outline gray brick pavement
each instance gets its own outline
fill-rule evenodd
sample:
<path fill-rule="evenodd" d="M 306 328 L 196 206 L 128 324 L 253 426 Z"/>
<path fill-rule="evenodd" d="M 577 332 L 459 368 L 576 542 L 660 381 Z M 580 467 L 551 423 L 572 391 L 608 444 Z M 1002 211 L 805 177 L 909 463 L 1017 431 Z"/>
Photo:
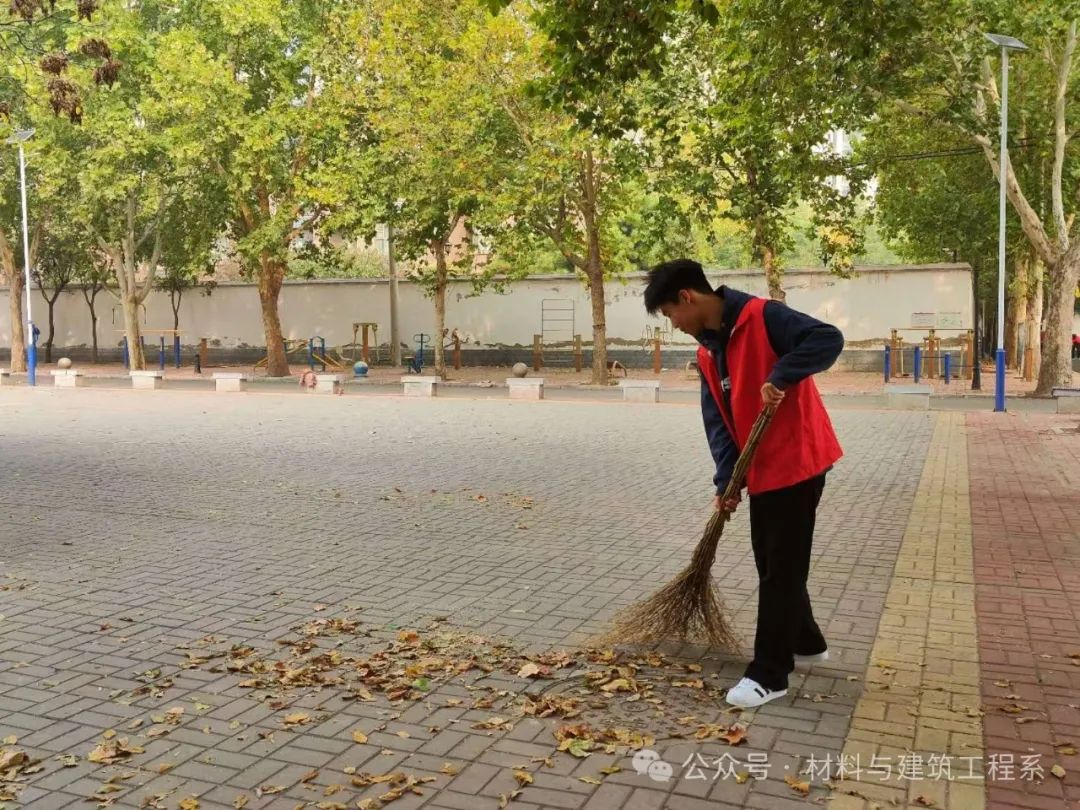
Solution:
<path fill-rule="evenodd" d="M 62 807 L 91 795 L 118 766 L 135 772 L 116 803 L 137 807 L 148 794 L 167 793 L 163 807 L 198 794 L 202 807 L 225 806 L 242 793 L 252 809 L 322 801 L 301 776 L 319 768 L 318 786 L 347 785 L 329 800 L 348 802 L 385 792 L 385 786 L 353 787 L 345 771 L 435 773 L 438 778 L 391 807 L 493 807 L 515 784 L 511 767 L 525 764 L 536 776 L 513 806 L 585 808 L 769 807 L 792 800 L 782 780 L 657 783 L 634 772 L 629 756 L 577 760 L 559 753 L 550 768 L 529 759 L 556 746 L 549 720 L 518 719 L 510 731 L 478 732 L 466 708 L 342 701 L 331 688 L 292 694 L 289 703 L 327 718 L 295 732 L 282 730 L 280 713 L 211 662 L 186 670 L 183 646 L 208 635 L 266 650 L 311 618 L 351 617 L 375 634 L 343 645 L 377 644 L 429 616 L 448 615 L 453 625 L 538 650 L 584 643 L 619 609 L 652 591 L 683 567 L 707 514 L 710 463 L 696 409 L 682 406 L 629 407 L 612 404 L 292 397 L 272 395 L 220 396 L 178 392 L 135 398 L 122 392 L 7 389 L 0 400 L 8 486 L 0 494 L 0 584 L 26 585 L 0 593 L 0 738 L 12 734 L 46 766 L 23 792 L 29 807 Z M 792 698 L 745 715 L 753 750 L 769 750 L 774 765 L 839 747 L 860 685 L 846 680 L 865 666 L 934 420 L 928 414 L 843 411 L 833 415 L 848 454 L 830 477 L 820 517 L 810 591 L 835 659 L 792 681 Z M 726 531 L 714 571 L 744 638 L 752 634 L 756 582 L 744 515 Z M 741 663 L 693 646 L 664 647 L 704 665 L 709 698 L 695 708 L 702 720 L 722 718 L 721 689 L 740 673 Z M 86 756 L 110 727 L 147 749 L 123 765 L 62 767 L 57 755 Z M 174 706 L 186 707 L 182 724 L 164 737 L 146 739 L 150 715 Z M 704 745 L 660 738 L 654 747 L 667 758 Z M 597 772 L 601 761 L 623 766 L 597 786 L 579 780 Z M 364 746 L 352 744 L 350 730 L 383 724 Z M 288 791 L 257 798 L 254 790 L 270 784 Z M 461 769 L 453 778 L 437 771 L 443 761 Z M 147 719 L 140 729 L 123 731 L 130 718 Z M 502 674 L 491 682 L 512 686 L 516 679 Z"/>

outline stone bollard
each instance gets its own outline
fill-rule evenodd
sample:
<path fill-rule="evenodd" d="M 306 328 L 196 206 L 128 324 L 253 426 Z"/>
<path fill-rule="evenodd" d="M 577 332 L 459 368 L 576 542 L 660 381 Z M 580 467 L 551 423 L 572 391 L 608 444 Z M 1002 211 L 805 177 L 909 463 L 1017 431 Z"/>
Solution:
<path fill-rule="evenodd" d="M 886 398 L 886 408 L 900 410 L 928 410 L 930 395 L 932 391 L 932 386 L 921 384 L 887 384 L 883 387 Z"/>
<path fill-rule="evenodd" d="M 619 381 L 619 386 L 623 392 L 623 400 L 630 402 L 658 403 L 660 399 L 660 382 L 655 380 L 625 379 Z"/>
<path fill-rule="evenodd" d="M 71 388 L 82 387 L 84 382 L 84 376 L 81 371 L 70 369 L 65 370 L 57 369 L 52 374 L 55 388 Z"/>
<path fill-rule="evenodd" d="M 512 400 L 542 400 L 544 397 L 544 378 L 521 378 L 514 377 L 505 379 L 509 390 L 509 398 Z"/>
<path fill-rule="evenodd" d="M 215 372 L 213 376 L 215 383 L 215 390 L 218 392 L 241 392 L 246 390 L 248 382 L 252 379 L 252 375 L 244 373 L 226 372 Z"/>
<path fill-rule="evenodd" d="M 438 386 L 442 379 L 437 376 L 429 376 L 407 375 L 401 377 L 404 395 L 408 397 L 424 397 L 429 398 L 438 396 Z"/>
<path fill-rule="evenodd" d="M 344 390 L 345 375 L 341 374 L 327 373 L 316 374 L 316 385 L 312 390 L 318 394 L 341 394 Z"/>
<path fill-rule="evenodd" d="M 136 370 L 130 372 L 130 377 L 133 389 L 146 390 L 155 390 L 160 388 L 163 380 L 164 373 L 160 370 Z"/>

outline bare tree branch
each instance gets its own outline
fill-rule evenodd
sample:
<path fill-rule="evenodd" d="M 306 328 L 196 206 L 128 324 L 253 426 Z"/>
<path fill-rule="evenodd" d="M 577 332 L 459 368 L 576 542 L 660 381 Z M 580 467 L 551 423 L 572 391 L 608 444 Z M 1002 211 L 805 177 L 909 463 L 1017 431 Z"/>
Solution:
<path fill-rule="evenodd" d="M 1009 157 L 1006 152 L 1006 193 L 1020 219 L 1022 229 L 1040 258 L 1046 265 L 1055 265 L 1060 258 L 1060 254 L 1051 242 L 1041 220 L 1020 187 Z M 1000 181 L 1000 170 L 999 161 L 992 142 L 985 135 L 977 134 L 973 138 L 981 148 L 996 178 Z"/>
<path fill-rule="evenodd" d="M 154 216 L 147 224 L 138 240 L 133 247 L 136 253 L 151 235 L 156 235 L 160 230 L 160 226 L 165 214 L 165 212 L 179 193 L 174 191 L 163 196 L 160 200 Z M 132 227 L 132 233 L 135 231 Z"/>
<path fill-rule="evenodd" d="M 156 276 L 157 268 L 160 261 L 161 245 L 161 237 L 160 228 L 155 228 L 154 235 L 154 244 L 149 262 L 147 268 L 147 274 L 142 285 L 138 290 L 136 296 L 136 301 L 140 304 L 146 299 L 153 287 Z M 133 255 L 132 262 L 136 259 Z"/>
<path fill-rule="evenodd" d="M 1075 18 L 1070 24 L 1065 46 L 1058 72 L 1054 110 L 1055 132 L 1055 148 L 1051 186 L 1053 213 L 1058 242 L 1062 251 L 1067 251 L 1069 247 L 1069 230 L 1065 219 L 1064 202 L 1062 194 L 1063 178 L 1063 170 L 1067 137 L 1065 112 L 1066 108 L 1066 95 L 1073 56 L 1077 42 L 1077 22 Z"/>
<path fill-rule="evenodd" d="M 584 258 L 575 252 L 568 246 L 559 229 L 549 225 L 543 224 L 538 224 L 538 229 L 552 240 L 561 254 L 577 268 L 584 271 L 587 267 L 587 263 Z"/>

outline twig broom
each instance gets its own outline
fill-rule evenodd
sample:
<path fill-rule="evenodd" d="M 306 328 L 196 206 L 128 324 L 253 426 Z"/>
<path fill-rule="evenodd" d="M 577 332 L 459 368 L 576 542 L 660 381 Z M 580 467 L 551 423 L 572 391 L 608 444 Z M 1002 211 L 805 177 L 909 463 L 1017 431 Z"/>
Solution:
<path fill-rule="evenodd" d="M 648 643 L 672 638 L 681 640 L 702 639 L 719 648 L 733 650 L 738 646 L 738 640 L 729 622 L 711 574 L 717 547 L 725 524 L 730 518 L 730 512 L 722 509 L 715 512 L 709 521 L 690 563 L 677 578 L 645 600 L 629 607 L 616 615 L 612 627 L 602 638 L 606 643 Z M 765 406 L 757 418 L 722 496 L 724 502 L 738 496 L 759 443 L 775 412 L 775 406 Z"/>

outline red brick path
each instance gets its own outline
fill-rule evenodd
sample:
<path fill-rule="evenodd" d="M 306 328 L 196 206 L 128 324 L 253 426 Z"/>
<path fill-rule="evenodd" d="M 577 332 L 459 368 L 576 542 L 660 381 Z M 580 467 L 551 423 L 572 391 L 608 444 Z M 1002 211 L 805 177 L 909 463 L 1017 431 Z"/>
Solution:
<path fill-rule="evenodd" d="M 1080 808 L 1080 755 L 1066 755 L 1060 750 L 1068 743 L 1080 751 L 1080 437 L 1076 418 L 988 413 L 967 415 L 977 615 L 983 700 L 986 756 L 1012 753 L 1018 770 L 1022 756 L 1040 754 L 1046 777 L 1041 781 L 987 778 L 987 808 Z M 1063 780 L 1050 773 L 1055 762 L 1067 770 Z"/>

